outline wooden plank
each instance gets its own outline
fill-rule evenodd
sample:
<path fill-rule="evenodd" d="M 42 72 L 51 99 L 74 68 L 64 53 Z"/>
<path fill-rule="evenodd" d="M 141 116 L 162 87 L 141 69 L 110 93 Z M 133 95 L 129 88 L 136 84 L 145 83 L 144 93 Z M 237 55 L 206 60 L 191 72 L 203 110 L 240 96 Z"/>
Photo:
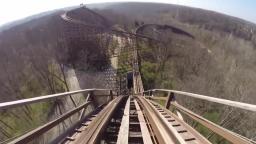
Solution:
<path fill-rule="evenodd" d="M 143 141 L 145 144 L 153 144 L 150 134 L 147 127 L 146 122 L 144 118 L 143 114 L 136 100 L 134 100 L 135 105 L 137 112 L 140 125 L 142 135 Z"/>
<path fill-rule="evenodd" d="M 122 118 L 121 124 L 118 135 L 117 144 L 128 144 L 129 130 L 129 122 L 130 106 L 130 97 L 128 97 L 128 99 L 126 103 L 125 109 L 124 110 L 124 114 Z"/>

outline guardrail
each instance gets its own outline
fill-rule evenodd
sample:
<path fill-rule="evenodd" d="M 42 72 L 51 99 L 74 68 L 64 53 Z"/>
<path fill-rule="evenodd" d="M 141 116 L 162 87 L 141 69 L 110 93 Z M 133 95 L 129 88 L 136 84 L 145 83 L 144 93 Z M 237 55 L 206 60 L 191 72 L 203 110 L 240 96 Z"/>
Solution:
<path fill-rule="evenodd" d="M 166 100 L 165 107 L 167 109 L 169 109 L 171 105 L 172 106 L 174 107 L 182 113 L 188 116 L 197 122 L 201 124 L 215 133 L 221 136 L 227 140 L 233 143 L 237 144 L 241 144 L 256 143 L 256 142 L 252 140 L 226 129 L 216 124 L 189 110 L 181 105 L 176 101 L 176 96 L 174 95 L 180 95 L 212 102 L 229 106 L 246 110 L 254 112 L 256 112 L 256 105 L 250 104 L 234 101 L 223 99 L 208 96 L 202 95 L 186 92 L 173 90 L 163 89 L 151 89 L 153 90 L 148 90 L 143 92 L 143 96 L 144 96 L 149 99 L 155 99 Z M 154 94 L 157 92 L 164 92 L 168 93 L 167 97 L 156 97 Z M 181 115 L 177 110 L 177 114 L 179 118 L 183 120 L 183 119 Z"/>
<path fill-rule="evenodd" d="M 42 96 L 38 96 L 38 97 L 24 99 L 20 100 L 12 101 L 8 102 L 0 103 L 0 110 L 4 109 L 13 108 L 19 106 L 21 106 L 34 103 L 40 102 L 52 99 L 68 96 L 75 94 L 88 92 L 103 91 L 110 91 L 108 92 L 112 93 L 112 90 L 106 89 L 84 89 L 82 90 L 73 91 L 67 92 L 54 94 Z"/>
<path fill-rule="evenodd" d="M 21 143 L 19 144 L 27 143 L 38 137 L 48 131 L 76 113 L 82 110 L 80 117 L 78 120 L 78 122 L 82 121 L 84 118 L 83 119 L 84 112 L 88 105 L 93 104 L 93 100 L 92 102 L 93 97 L 98 95 L 96 95 L 94 95 L 94 92 L 100 92 L 100 91 L 104 92 L 108 92 L 108 94 L 104 95 L 99 95 L 100 96 L 109 96 L 109 100 L 113 100 L 113 94 L 112 90 L 108 89 L 82 89 L 84 90 L 80 90 L 74 91 L 61 93 L 48 95 L 31 98 L 14 101 L 8 102 L 0 103 L 0 111 L 6 109 L 13 108 L 30 104 L 42 102 L 49 100 L 52 100 L 58 98 L 62 98 L 73 95 L 73 94 L 84 93 L 88 93 L 88 95 L 84 103 L 67 112 L 63 114 L 57 118 L 33 130 L 10 142 L 11 143 Z M 65 137 L 64 135 L 60 135 L 62 136 L 55 139 L 61 139 Z M 72 132 L 72 129 L 68 130 Z M 76 125 L 78 124 L 73 124 Z"/>
<path fill-rule="evenodd" d="M 172 101 L 175 100 L 175 95 L 173 94 L 179 94 L 184 96 L 191 97 L 198 99 L 207 100 L 205 101 L 213 102 L 221 104 L 238 108 L 251 111 L 256 112 L 256 105 L 250 104 L 234 101 L 229 100 L 225 99 L 217 98 L 203 95 L 197 94 L 186 92 L 173 90 L 163 89 L 151 89 L 153 90 L 144 91 L 144 94 L 149 93 L 151 97 L 153 93 L 157 91 L 167 92 L 170 93 L 171 97 L 170 97 Z"/>

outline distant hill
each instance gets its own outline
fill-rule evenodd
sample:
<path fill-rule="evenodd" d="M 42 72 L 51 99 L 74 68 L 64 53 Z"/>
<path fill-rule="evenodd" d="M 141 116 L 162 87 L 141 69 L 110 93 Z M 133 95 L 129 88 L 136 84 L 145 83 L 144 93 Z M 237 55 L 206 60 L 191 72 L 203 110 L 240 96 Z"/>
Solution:
<path fill-rule="evenodd" d="M 44 12 L 30 16 L 27 17 L 22 19 L 7 23 L 1 26 L 0 27 L 0 32 L 6 30 L 10 29 L 11 28 L 22 24 L 27 23 L 34 20 L 49 16 L 54 15 L 56 13 L 66 10 L 72 9 L 78 7 L 76 6 L 71 6 L 73 7 L 69 7 L 62 9 L 58 9 L 45 12 Z"/>
<path fill-rule="evenodd" d="M 126 3 L 111 3 L 101 4 L 89 5 L 89 7 L 100 9 L 111 10 L 117 13 L 125 15 L 131 19 L 136 20 L 143 21 L 147 23 L 156 23 L 167 24 L 171 22 L 169 21 L 175 20 L 192 25 L 197 25 L 206 29 L 211 30 L 218 30 L 216 31 L 231 33 L 237 36 L 247 40 L 252 40 L 253 38 L 252 36 L 256 34 L 256 25 L 250 22 L 234 17 L 219 13 L 207 10 L 200 9 L 183 6 L 179 6 L 170 4 L 150 3 L 137 3 L 130 2 Z"/>
<path fill-rule="evenodd" d="M 181 29 L 196 37 L 192 39 L 185 38 L 164 29 L 161 32 L 153 28 L 142 34 L 160 39 L 162 43 L 149 40 L 135 41 L 139 49 L 141 72 L 145 89 L 152 88 L 161 88 L 181 90 L 224 98 L 227 99 L 255 104 L 256 62 L 256 25 L 250 22 L 237 18 L 207 10 L 167 4 L 147 3 L 105 3 L 101 4 L 85 5 L 109 20 L 110 24 L 128 31 L 132 31 L 142 24 L 156 24 L 167 25 Z M 61 67 L 67 58 L 82 65 L 93 66 L 99 66 L 98 63 L 106 65 L 101 60 L 107 61 L 106 57 L 101 56 L 107 53 L 101 49 L 108 48 L 108 45 L 102 45 L 102 40 L 115 48 L 116 43 L 113 44 L 103 37 L 98 40 L 81 39 L 81 35 L 88 38 L 92 38 L 89 32 L 93 32 L 94 37 L 97 31 L 92 29 L 84 31 L 63 20 L 60 16 L 63 12 L 69 8 L 58 10 L 43 13 L 18 21 L 5 25 L 0 33 L 0 85 L 0 101 L 8 101 L 23 98 L 26 96 L 33 96 L 48 92 L 54 93 L 59 91 L 52 92 L 51 85 L 64 85 L 54 79 L 55 73 L 51 74 L 57 62 Z M 231 110 L 235 115 L 233 119 L 225 121 L 229 123 L 225 127 L 235 132 L 237 132 L 249 138 L 255 138 L 255 130 L 254 123 L 256 119 L 255 115 L 247 115 L 241 122 L 237 123 L 237 118 L 241 118 L 244 113 L 236 110 Z M 226 117 L 226 112 L 227 108 L 223 109 L 219 106 L 197 103 L 198 108 L 194 108 L 193 101 L 187 100 L 183 102 L 192 102 L 189 106 L 204 116 L 213 116 L 208 114 L 215 111 L 219 108 L 217 118 L 220 123 Z M 95 23 L 98 22 L 96 15 L 92 15 L 89 20 L 88 15 L 82 15 L 87 11 L 81 11 L 78 13 L 72 13 L 82 20 Z M 212 111 L 208 111 L 207 107 L 211 107 Z M 131 47 L 129 43 L 127 41 L 127 47 Z M 56 75 L 60 75 L 57 69 Z M 86 62 L 82 59 L 85 58 Z"/>

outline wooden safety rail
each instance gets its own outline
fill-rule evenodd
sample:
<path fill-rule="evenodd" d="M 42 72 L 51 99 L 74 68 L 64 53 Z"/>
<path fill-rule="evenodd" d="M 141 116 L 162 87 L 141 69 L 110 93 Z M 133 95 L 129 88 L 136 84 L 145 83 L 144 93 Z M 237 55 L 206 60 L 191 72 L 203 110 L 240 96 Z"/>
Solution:
<path fill-rule="evenodd" d="M 210 121 L 180 105 L 176 100 L 176 95 L 180 95 L 188 97 L 190 97 L 207 101 L 225 105 L 250 111 L 255 112 L 256 112 L 256 105 L 239 102 L 223 99 L 208 96 L 202 95 L 186 92 L 173 90 L 163 89 L 154 89 L 146 91 L 142 94 L 148 99 L 150 100 L 157 99 L 162 100 L 166 100 L 165 107 L 167 110 L 171 106 L 175 107 L 178 111 L 177 112 L 178 118 L 183 119 L 181 114 L 179 112 L 183 113 L 212 131 L 229 141 L 236 144 L 242 144 L 255 143 L 255 142 L 245 137 L 235 133 L 220 126 Z M 168 93 L 167 97 L 157 97 L 156 93 L 158 92 L 164 92 Z"/>

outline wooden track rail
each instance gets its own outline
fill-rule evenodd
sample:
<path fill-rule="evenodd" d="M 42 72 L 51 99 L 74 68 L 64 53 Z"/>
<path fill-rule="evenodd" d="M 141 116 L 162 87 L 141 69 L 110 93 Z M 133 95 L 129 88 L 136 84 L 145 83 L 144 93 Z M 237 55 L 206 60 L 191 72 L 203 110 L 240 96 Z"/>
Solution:
<path fill-rule="evenodd" d="M 242 144 L 255 143 L 255 142 L 247 138 L 228 130 L 204 118 L 198 115 L 184 107 L 179 104 L 176 100 L 175 95 L 180 95 L 194 98 L 204 100 L 221 104 L 238 108 L 246 110 L 255 112 L 256 110 L 256 105 L 249 104 L 245 103 L 228 100 L 213 97 L 196 94 L 181 91 L 162 89 L 155 89 L 151 90 L 148 90 L 143 93 L 144 97 L 150 100 L 164 100 L 164 97 L 158 97 L 156 93 L 159 92 L 164 92 L 168 93 L 168 97 L 165 97 L 166 102 L 165 106 L 168 110 L 170 106 L 174 106 L 178 110 L 178 115 L 182 120 L 182 117 L 179 111 L 193 119 L 212 131 L 221 136 L 227 140 L 235 144 Z"/>
<path fill-rule="evenodd" d="M 130 108 L 130 98 L 129 96 L 125 106 L 124 112 L 121 123 L 120 129 L 118 135 L 117 144 L 128 144 L 129 130 L 129 120 L 130 116 L 129 118 Z"/>
<path fill-rule="evenodd" d="M 75 114 L 87 108 L 87 106 L 93 104 L 93 102 L 91 101 L 86 101 L 86 102 L 76 107 L 60 116 L 53 120 L 31 131 L 12 141 L 9 143 L 18 143 L 22 144 L 27 143 L 38 137 L 42 135 L 48 131 L 52 128 L 63 122 L 65 120 Z M 32 98 L 25 99 L 9 102 L 0 103 L 0 110 L 3 110 L 7 109 L 14 108 L 26 105 L 31 104 L 48 101 L 49 100 L 54 100 L 57 98 L 61 98 L 74 95 L 75 94 L 82 93 L 86 93 L 101 92 L 108 93 L 104 96 L 108 96 L 113 99 L 112 90 L 106 89 L 82 89 L 84 90 L 80 90 L 74 91 L 61 93 L 43 96 L 36 97 Z M 58 137 L 56 138 L 60 140 L 64 138 L 62 137 Z M 80 120 L 83 119 L 81 116 Z M 88 99 L 87 100 L 90 98 L 88 97 L 87 96 Z"/>
<path fill-rule="evenodd" d="M 146 116 L 149 117 L 150 121 L 152 121 L 151 124 L 155 126 L 153 126 L 153 130 L 157 136 L 159 143 L 171 143 L 176 144 L 178 143 L 183 144 L 190 143 L 205 144 L 210 143 L 209 141 L 197 132 L 183 121 L 182 121 L 171 113 L 168 112 L 168 110 L 155 103 L 151 102 L 140 96 L 137 96 L 137 97 L 144 108 L 146 113 Z"/>
<path fill-rule="evenodd" d="M 77 139 L 70 143 L 78 144 L 93 143 L 99 143 L 100 138 L 103 132 L 111 118 L 116 108 L 118 108 L 119 105 L 121 101 L 124 97 L 123 96 L 119 96 L 110 102 L 109 103 L 97 116 L 93 122 L 79 135 Z"/>
<path fill-rule="evenodd" d="M 113 96 L 113 90 L 107 89 L 87 89 L 49 95 L 8 102 L 0 103 L 0 111 L 3 110 L 20 107 L 25 105 L 54 100 L 80 93 L 85 93 L 87 96 L 84 103 L 75 107 L 57 118 L 17 138 L 10 142 L 12 144 L 20 144 L 29 143 L 72 116 L 79 112 L 76 123 L 65 130 L 65 132 L 55 138 L 51 143 L 72 144 L 94 144 L 98 143 L 107 144 L 126 144 L 130 143 L 135 144 L 207 144 L 211 142 L 183 120 L 183 115 L 187 116 L 193 120 L 201 124 L 215 133 L 221 136 L 230 142 L 236 144 L 241 144 L 256 143 L 251 140 L 224 128 L 198 115 L 179 104 L 176 100 L 176 96 L 184 96 L 216 103 L 241 109 L 256 112 L 256 105 L 239 102 L 186 92 L 166 89 L 155 89 L 144 91 L 143 82 L 141 77 L 140 70 L 138 50 L 136 46 L 137 41 L 134 41 L 130 38 L 149 40 L 160 42 L 160 41 L 141 34 L 140 32 L 147 27 L 156 27 L 160 29 L 169 29 L 176 33 L 195 39 L 194 36 L 186 32 L 175 27 L 165 25 L 145 24 L 141 26 L 133 32 L 128 32 L 108 27 L 110 25 L 104 25 L 105 18 L 89 10 L 92 13 L 103 21 L 103 25 L 99 25 L 89 24 L 82 20 L 72 18 L 67 12 L 61 16 L 64 21 L 78 25 L 113 33 L 121 37 L 124 36 L 130 39 L 126 40 L 132 45 L 132 51 L 133 57 L 132 61 L 133 73 L 133 89 L 130 94 Z M 103 103 L 96 105 L 96 98 L 100 98 L 107 97 Z M 153 100 L 165 100 L 164 107 Z M 157 96 L 157 92 L 167 93 L 167 97 Z M 169 110 L 170 106 L 174 108 L 175 114 Z M 90 111 L 86 108 L 90 106 L 94 107 Z M 96 96 L 95 92 L 101 92 Z"/>
<path fill-rule="evenodd" d="M 106 136 L 106 129 L 116 114 L 117 110 L 123 109 L 123 113 L 120 122 L 120 126 L 114 127 L 117 132 L 116 137 L 116 143 L 131 143 L 129 142 L 154 144 L 161 143 L 175 144 L 177 143 L 184 144 L 189 143 L 206 144 L 210 142 L 184 121 L 181 114 L 176 115 L 167 109 L 171 106 L 175 107 L 180 112 L 188 116 L 227 140 L 236 144 L 241 144 L 254 143 L 254 141 L 239 135 L 219 126 L 183 107 L 175 101 L 175 91 L 165 91 L 169 94 L 165 98 L 167 103 L 163 107 L 152 100 L 157 99 L 164 100 L 164 97 L 157 97 L 155 91 L 153 92 L 153 96 L 119 96 L 110 101 L 104 106 L 100 106 L 100 108 L 91 113 L 87 118 L 78 119 L 78 123 L 64 136 L 58 139 L 59 142 L 66 143 L 98 143 L 102 142 L 102 138 Z M 38 137 L 74 114 L 84 109 L 93 102 L 90 100 L 90 96 L 94 96 L 91 91 L 97 91 L 97 89 L 89 89 L 78 92 L 89 92 L 88 101 L 83 104 L 78 106 L 57 118 L 33 130 L 14 140 L 9 143 L 27 143 Z M 39 99 L 33 99 L 22 101 L 26 104 L 35 103 L 49 99 L 53 99 L 57 97 L 65 96 L 71 93 L 75 95 L 78 91 L 72 92 L 39 97 Z M 20 106 L 21 100 L 17 103 L 13 103 L 15 106 L 0 104 L 3 106 L 13 107 Z M 99 91 L 106 91 L 110 94 L 113 94 L 109 90 L 99 89 Z M 123 102 L 125 106 L 120 103 Z M 55 139 L 54 143 L 57 143 Z"/>

